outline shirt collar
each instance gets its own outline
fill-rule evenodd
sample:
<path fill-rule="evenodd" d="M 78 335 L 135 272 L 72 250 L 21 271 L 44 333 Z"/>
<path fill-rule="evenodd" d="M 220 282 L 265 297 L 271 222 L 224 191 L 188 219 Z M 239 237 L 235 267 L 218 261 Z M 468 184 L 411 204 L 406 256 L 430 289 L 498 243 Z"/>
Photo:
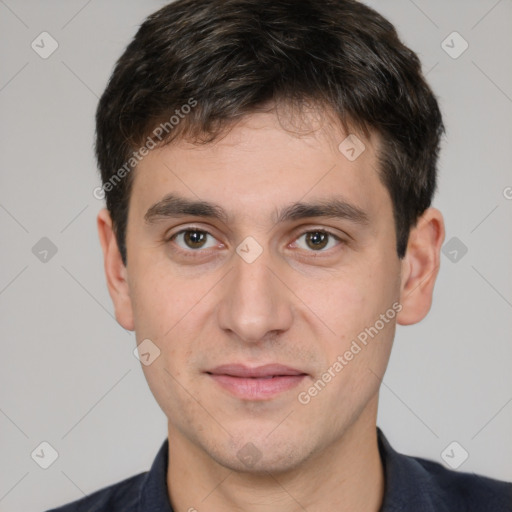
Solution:
<path fill-rule="evenodd" d="M 173 512 L 172 508 L 169 501 L 169 496 L 167 484 L 168 452 L 168 439 L 166 439 L 162 445 L 152 465 L 150 470 L 145 476 L 141 488 L 137 512 Z"/>
<path fill-rule="evenodd" d="M 391 446 L 381 430 L 377 428 L 379 450 L 384 469 L 385 479 L 385 490 L 384 497 L 380 512 L 402 512 L 408 510 L 414 510 L 418 512 L 436 512 L 435 505 L 431 497 L 432 486 L 431 477 L 419 462 L 413 458 L 397 453 Z M 153 512 L 173 512 L 169 502 L 167 482 L 168 452 L 168 440 L 166 439 L 162 445 L 154 461 L 150 470 L 144 477 L 139 498 L 138 512 L 145 512 L 149 509 Z"/>
<path fill-rule="evenodd" d="M 384 497 L 380 512 L 402 512 L 410 510 L 417 512 L 436 512 L 436 507 L 432 497 L 432 477 L 418 461 L 411 457 L 396 452 L 391 446 L 381 430 L 377 428 L 379 451 L 384 468 L 385 480 L 385 490 Z"/>

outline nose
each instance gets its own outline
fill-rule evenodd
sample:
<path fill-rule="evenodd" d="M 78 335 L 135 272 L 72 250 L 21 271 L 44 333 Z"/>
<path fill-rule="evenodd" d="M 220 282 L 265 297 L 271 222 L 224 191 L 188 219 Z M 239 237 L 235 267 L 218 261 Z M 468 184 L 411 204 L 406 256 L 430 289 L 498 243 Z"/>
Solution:
<path fill-rule="evenodd" d="M 265 252 L 250 264 L 235 254 L 234 268 L 228 275 L 222 291 L 222 297 L 218 305 L 217 313 L 220 328 L 235 335 L 239 341 L 247 343 L 255 343 L 274 338 L 274 336 L 289 329 L 293 320 L 293 295 L 280 278 L 277 266 L 272 264 L 271 258 Z"/>

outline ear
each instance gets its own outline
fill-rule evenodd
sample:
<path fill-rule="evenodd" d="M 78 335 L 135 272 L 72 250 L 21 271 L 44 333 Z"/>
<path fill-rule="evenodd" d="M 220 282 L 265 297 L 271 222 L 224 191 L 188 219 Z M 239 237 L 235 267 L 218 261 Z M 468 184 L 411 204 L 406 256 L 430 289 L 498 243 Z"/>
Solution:
<path fill-rule="evenodd" d="M 127 270 L 122 260 L 115 235 L 111 218 L 107 209 L 102 209 L 97 216 L 97 225 L 99 237 L 103 252 L 104 258 L 104 266 L 107 282 L 108 289 L 114 305 L 116 318 L 120 325 L 128 330 L 134 331 L 133 312 L 127 275 Z"/>
<path fill-rule="evenodd" d="M 436 208 L 428 208 L 418 220 L 416 226 L 411 230 L 405 255 L 402 261 L 402 270 L 400 302 L 403 308 L 397 316 L 397 323 L 404 325 L 414 324 L 422 320 L 430 310 L 435 281 L 439 270 L 440 260 L 440 251 L 445 236 L 444 221 L 441 213 Z"/>

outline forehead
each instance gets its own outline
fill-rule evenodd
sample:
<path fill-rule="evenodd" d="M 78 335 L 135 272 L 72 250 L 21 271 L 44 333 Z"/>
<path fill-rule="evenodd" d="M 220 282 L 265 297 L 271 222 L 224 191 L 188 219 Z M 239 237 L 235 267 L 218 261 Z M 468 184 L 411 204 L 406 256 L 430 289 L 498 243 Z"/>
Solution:
<path fill-rule="evenodd" d="M 377 153 L 379 140 L 373 133 L 368 138 L 360 134 L 346 133 L 340 126 L 325 119 L 312 118 L 306 126 L 310 130 L 298 133 L 273 113 L 258 113 L 247 116 L 216 140 L 205 144 L 195 144 L 181 139 L 154 150 L 140 162 L 135 170 L 130 209 L 141 219 L 150 207 L 169 193 L 176 193 L 181 196 L 220 204 L 228 214 L 233 213 L 238 220 L 244 217 L 260 222 L 270 221 L 281 206 L 301 201 L 319 200 L 336 197 L 351 203 L 370 214 L 391 206 L 389 195 L 379 179 Z"/>

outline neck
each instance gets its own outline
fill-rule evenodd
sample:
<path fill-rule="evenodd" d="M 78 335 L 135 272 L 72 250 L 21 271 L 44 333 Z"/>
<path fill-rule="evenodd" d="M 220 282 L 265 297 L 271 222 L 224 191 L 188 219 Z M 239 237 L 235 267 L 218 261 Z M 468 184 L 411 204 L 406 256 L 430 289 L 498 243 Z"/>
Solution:
<path fill-rule="evenodd" d="M 167 480 L 171 503 L 175 512 L 191 512 L 205 510 L 216 512 L 228 510 L 244 512 L 270 512 L 278 509 L 283 512 L 290 512 L 298 510 L 336 510 L 340 512 L 377 512 L 380 508 L 384 493 L 384 474 L 378 447 L 376 427 L 377 396 L 371 404 L 343 434 L 340 439 L 328 445 L 297 467 L 286 472 L 257 474 L 236 472 L 217 463 L 201 448 L 186 438 L 169 424 L 169 462 Z"/>

